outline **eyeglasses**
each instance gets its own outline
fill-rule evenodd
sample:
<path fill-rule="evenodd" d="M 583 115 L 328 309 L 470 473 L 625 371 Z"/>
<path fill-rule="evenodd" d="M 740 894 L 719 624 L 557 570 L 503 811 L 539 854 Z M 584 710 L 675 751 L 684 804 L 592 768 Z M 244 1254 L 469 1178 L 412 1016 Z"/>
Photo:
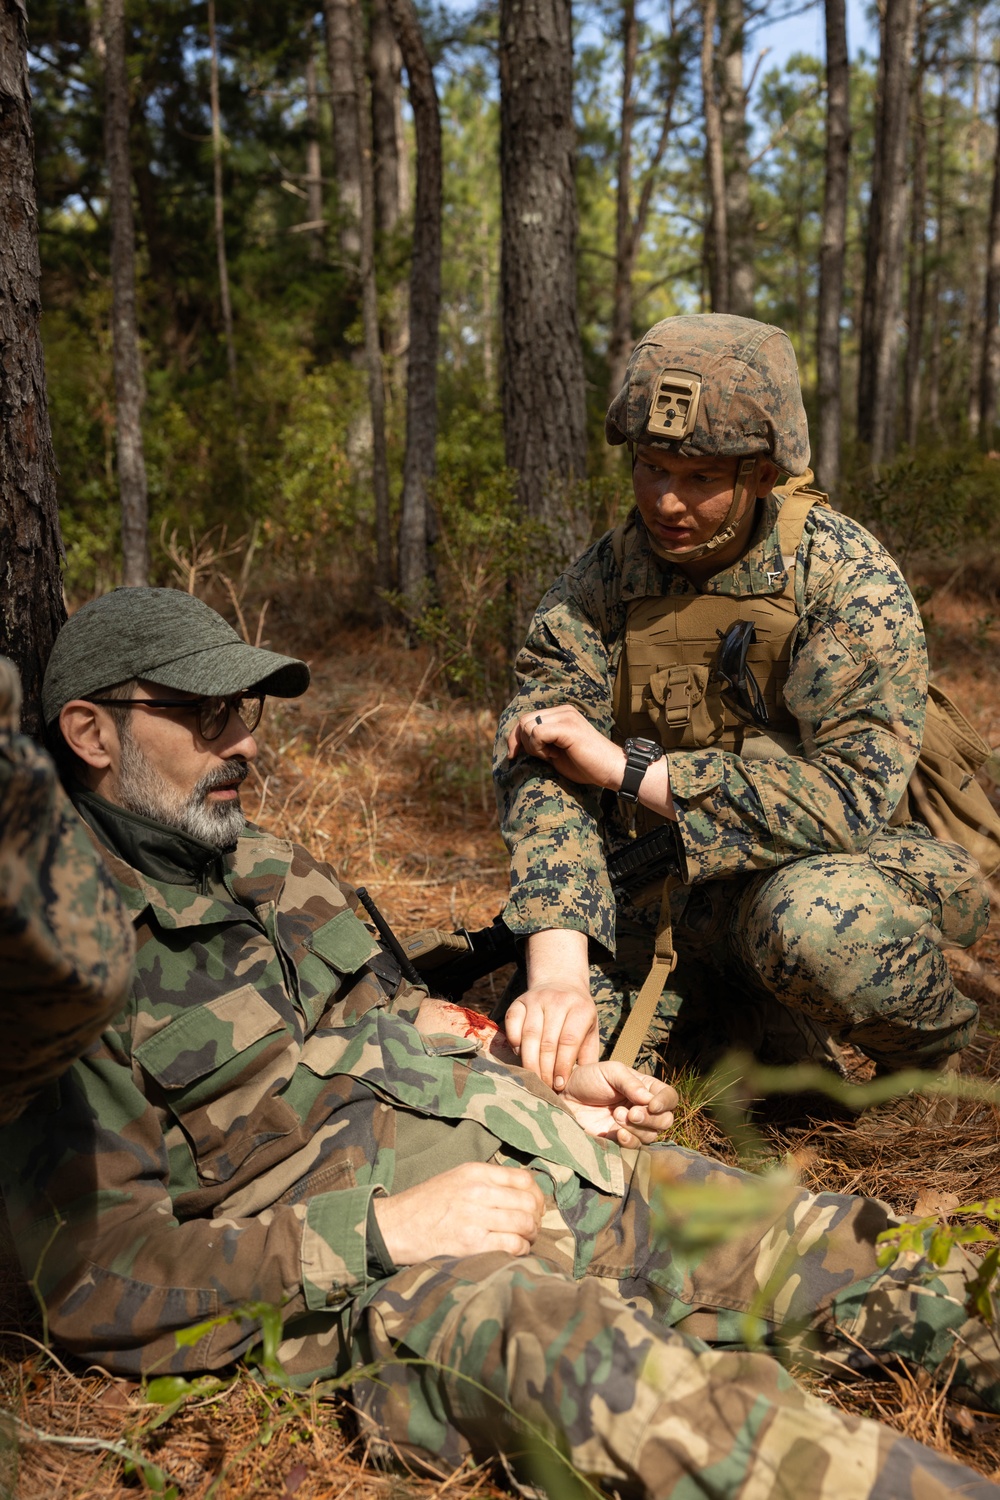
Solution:
<path fill-rule="evenodd" d="M 746 659 L 750 645 L 756 641 L 756 630 L 752 621 L 738 620 L 724 633 L 719 630 L 720 643 L 714 675 L 726 684 L 721 695 L 723 700 L 739 718 L 765 727 L 769 721 L 768 711 L 759 685 Z"/>
<path fill-rule="evenodd" d="M 198 733 L 206 741 L 212 741 L 220 737 L 228 724 L 231 711 L 235 711 L 247 732 L 253 732 L 260 722 L 263 710 L 264 694 L 242 694 L 182 699 L 157 698 L 143 699 L 88 699 L 90 703 L 116 708 L 171 709 L 198 714 Z"/>

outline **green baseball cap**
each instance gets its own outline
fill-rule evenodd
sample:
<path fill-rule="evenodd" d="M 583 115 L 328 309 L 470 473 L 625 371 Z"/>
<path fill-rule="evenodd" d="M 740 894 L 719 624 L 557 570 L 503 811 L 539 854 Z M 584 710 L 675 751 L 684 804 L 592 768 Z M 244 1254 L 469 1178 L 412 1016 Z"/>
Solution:
<path fill-rule="evenodd" d="M 124 681 L 141 678 L 168 689 L 209 696 L 228 696 L 254 687 L 271 696 L 289 698 L 303 694 L 310 683 L 310 671 L 305 662 L 247 644 L 215 610 L 193 595 L 171 588 L 120 588 L 81 607 L 62 627 L 53 647 L 43 682 L 43 709 L 46 726 L 52 724 L 67 701 L 91 696 Z"/>

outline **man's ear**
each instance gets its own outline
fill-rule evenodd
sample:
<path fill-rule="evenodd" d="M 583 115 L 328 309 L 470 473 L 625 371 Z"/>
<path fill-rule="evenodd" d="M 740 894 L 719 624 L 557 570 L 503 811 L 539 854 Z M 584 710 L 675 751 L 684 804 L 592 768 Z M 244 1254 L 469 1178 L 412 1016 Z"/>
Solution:
<path fill-rule="evenodd" d="M 757 497 L 762 499 L 771 492 L 779 476 L 779 469 L 771 460 L 765 458 L 761 462 L 758 470 Z"/>
<path fill-rule="evenodd" d="M 117 751 L 119 741 L 112 717 L 107 711 L 84 700 L 71 700 L 62 709 L 59 716 L 59 726 L 66 745 L 87 765 L 99 771 L 107 770 L 113 764 L 113 753 Z"/>

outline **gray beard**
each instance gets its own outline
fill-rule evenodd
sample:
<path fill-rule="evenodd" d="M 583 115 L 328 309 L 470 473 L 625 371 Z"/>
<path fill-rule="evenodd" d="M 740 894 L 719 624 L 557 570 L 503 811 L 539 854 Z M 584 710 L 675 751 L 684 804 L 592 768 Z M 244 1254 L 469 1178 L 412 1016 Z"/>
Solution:
<path fill-rule="evenodd" d="M 183 798 L 169 786 L 135 743 L 126 722 L 120 735 L 121 756 L 117 782 L 117 800 L 125 809 L 185 833 L 222 851 L 234 846 L 246 823 L 246 818 L 239 801 L 211 805 L 207 800 L 208 793 L 222 785 L 230 785 L 238 775 L 240 781 L 248 774 L 248 763 L 236 757 L 226 765 L 206 774 L 195 786 L 187 798 Z"/>

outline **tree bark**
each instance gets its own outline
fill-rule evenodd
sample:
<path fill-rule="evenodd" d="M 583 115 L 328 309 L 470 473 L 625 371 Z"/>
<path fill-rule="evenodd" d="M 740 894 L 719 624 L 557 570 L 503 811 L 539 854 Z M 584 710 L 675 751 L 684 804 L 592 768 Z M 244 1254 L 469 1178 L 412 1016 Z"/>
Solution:
<path fill-rule="evenodd" d="M 361 114 L 357 72 L 355 63 L 354 16 L 357 0 L 323 0 L 338 206 L 339 243 L 342 257 L 353 267 L 362 251 L 362 177 Z"/>
<path fill-rule="evenodd" d="M 898 378 L 898 331 L 903 267 L 907 194 L 906 165 L 909 105 L 909 72 L 915 21 L 915 0 L 886 0 L 880 24 L 880 52 L 877 83 L 873 169 L 861 327 L 858 393 L 858 434 L 868 446 L 872 465 L 877 465 L 890 455 L 894 439 Z"/>
<path fill-rule="evenodd" d="M 995 124 L 997 146 L 995 152 L 987 242 L 987 263 L 984 308 L 984 334 L 981 364 L 980 420 L 980 441 L 985 449 L 993 449 L 996 441 L 998 391 L 1000 387 L 1000 84 L 998 82 Z"/>
<path fill-rule="evenodd" d="M 316 261 L 322 260 L 324 232 L 323 220 L 324 214 L 321 153 L 320 144 L 320 113 L 315 55 L 312 46 L 312 34 L 310 30 L 310 46 L 305 66 L 306 110 L 306 165 L 305 184 L 307 196 L 307 209 L 309 221 L 314 227 L 309 230 L 309 258 Z"/>
<path fill-rule="evenodd" d="M 969 355 L 966 397 L 967 424 L 970 436 L 978 436 L 981 423 L 982 356 L 984 348 L 983 301 L 973 293 L 966 298 L 968 316 L 965 340 Z M 980 8 L 974 5 L 971 18 L 971 117 L 969 131 L 969 159 L 967 191 L 972 202 L 978 203 L 982 195 L 980 136 L 980 102 L 982 71 L 979 55 L 980 34 Z M 969 285 L 975 287 L 983 284 L 985 274 L 981 259 L 982 247 L 973 216 L 970 226 L 965 272 Z"/>
<path fill-rule="evenodd" d="M 437 369 L 439 334 L 441 267 L 442 154 L 440 115 L 434 77 L 413 0 L 387 0 L 406 71 L 415 130 L 417 166 L 410 296 L 410 325 L 407 391 L 406 447 L 399 538 L 399 589 L 412 606 L 418 607 L 426 595 L 429 579 L 428 552 L 428 488 L 434 474 L 437 431 Z"/>
<path fill-rule="evenodd" d="M 720 0 L 720 43 L 721 121 L 723 144 L 726 214 L 728 237 L 728 271 L 729 312 L 752 318 L 754 309 L 753 217 L 750 196 L 749 160 L 743 58 L 745 39 L 745 21 L 743 0 Z"/>
<path fill-rule="evenodd" d="M 916 62 L 913 72 L 911 113 L 913 146 L 907 310 L 907 339 L 904 372 L 904 441 L 911 448 L 916 446 L 920 427 L 922 358 L 927 281 L 926 229 L 927 161 L 926 122 L 924 112 L 924 90 L 926 71 L 926 31 L 928 6 L 925 0 L 921 0 L 917 27 Z"/>
<path fill-rule="evenodd" d="M 106 0 L 104 19 L 106 55 L 105 66 L 105 142 L 108 167 L 111 241 L 113 356 L 116 397 L 116 439 L 122 523 L 123 583 L 127 586 L 144 586 L 148 581 L 148 523 L 147 484 L 141 418 L 145 395 L 136 304 L 135 247 L 129 141 L 129 107 L 124 0 Z"/>
<path fill-rule="evenodd" d="M 370 0 L 370 26 L 369 69 L 371 81 L 375 220 L 377 234 L 390 237 L 396 229 L 402 213 L 399 166 L 400 146 L 398 123 L 402 60 L 387 0 Z"/>
<path fill-rule="evenodd" d="M 590 518 L 573 498 L 573 483 L 584 475 L 586 462 L 585 377 L 577 314 L 576 257 L 577 207 L 575 187 L 571 12 L 570 0 L 500 0 L 501 167 L 501 283 L 503 346 L 502 399 L 506 462 L 517 474 L 518 496 L 527 514 L 545 525 L 557 563 L 570 560 L 590 537 Z M 537 578 L 526 584 L 527 593 L 534 593 Z"/>
<path fill-rule="evenodd" d="M 20 673 L 24 696 L 22 723 L 27 732 L 38 736 L 42 730 L 41 683 L 53 642 L 65 618 L 60 569 L 63 550 L 59 527 L 56 488 L 57 467 L 51 439 L 40 325 L 41 301 L 33 147 L 27 62 L 26 17 L 23 0 L 0 0 L 0 221 L 5 226 L 0 241 L 0 407 L 4 415 L 0 435 L 0 652 L 13 660 Z"/>
<path fill-rule="evenodd" d="M 361 290 L 365 356 L 372 427 L 372 478 L 375 506 L 376 558 L 376 588 L 389 591 L 393 584 L 392 552 L 389 507 L 389 487 L 385 424 L 385 390 L 379 330 L 375 258 L 374 193 L 370 113 L 365 68 L 365 40 L 360 0 L 350 0 L 350 20 L 354 77 L 354 97 L 357 109 L 355 127 L 359 145 L 360 231 L 359 277 Z"/>
<path fill-rule="evenodd" d="M 845 0 L 825 0 L 827 94 L 824 202 L 819 268 L 817 351 L 818 405 L 816 471 L 819 484 L 833 496 L 839 491 L 842 416 L 841 399 L 841 349 L 840 326 L 843 304 L 851 134 L 850 117 L 850 71 L 847 40 Z"/>
<path fill-rule="evenodd" d="M 623 71 L 616 193 L 616 253 L 611 325 L 608 346 L 609 383 L 608 396 L 610 402 L 621 387 L 632 340 L 632 288 L 636 243 L 634 239 L 631 208 L 632 140 L 636 110 L 634 87 L 638 42 L 638 24 L 634 0 L 622 0 L 622 21 Z"/>
<path fill-rule="evenodd" d="M 709 268 L 711 309 L 716 312 L 728 312 L 730 308 L 729 263 L 729 243 L 722 120 L 717 87 L 715 61 L 715 33 L 717 17 L 717 0 L 703 0 L 702 11 L 701 79 L 705 128 L 705 144 L 710 213 L 710 235 L 707 241 Z"/>
<path fill-rule="evenodd" d="M 222 164 L 223 148 L 219 99 L 219 77 L 218 54 L 215 20 L 215 0 L 207 0 L 207 13 L 210 50 L 210 98 L 213 158 L 214 225 L 221 309 L 229 380 L 234 396 L 237 392 L 236 356 L 225 241 L 224 205 Z"/>

